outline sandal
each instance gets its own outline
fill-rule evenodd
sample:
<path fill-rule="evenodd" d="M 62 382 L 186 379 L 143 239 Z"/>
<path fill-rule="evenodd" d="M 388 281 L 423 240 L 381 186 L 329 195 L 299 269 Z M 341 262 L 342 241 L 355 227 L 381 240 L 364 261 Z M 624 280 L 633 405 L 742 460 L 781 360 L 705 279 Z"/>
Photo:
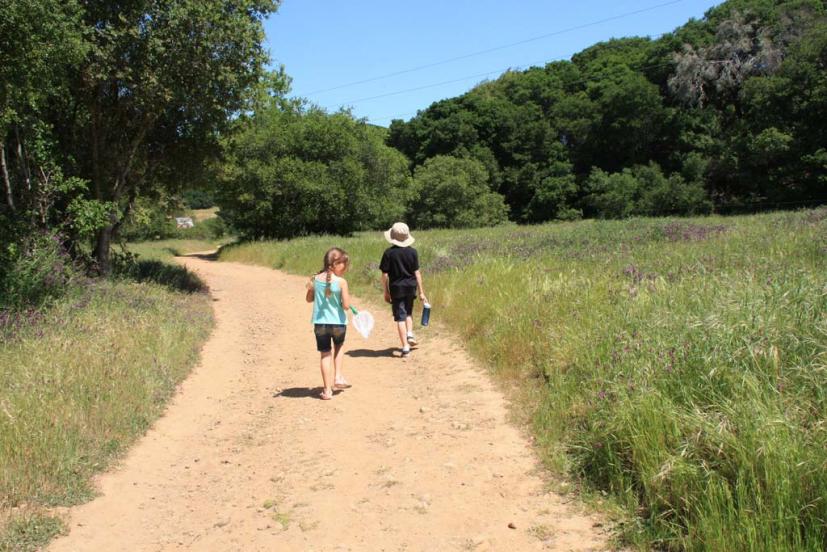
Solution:
<path fill-rule="evenodd" d="M 333 394 L 332 390 L 328 393 L 329 392 L 323 390 L 318 397 L 322 400 L 330 400 L 333 398 Z"/>
<path fill-rule="evenodd" d="M 343 380 L 334 383 L 334 389 L 347 389 L 352 387 L 352 384 L 351 384 L 345 380 Z"/>

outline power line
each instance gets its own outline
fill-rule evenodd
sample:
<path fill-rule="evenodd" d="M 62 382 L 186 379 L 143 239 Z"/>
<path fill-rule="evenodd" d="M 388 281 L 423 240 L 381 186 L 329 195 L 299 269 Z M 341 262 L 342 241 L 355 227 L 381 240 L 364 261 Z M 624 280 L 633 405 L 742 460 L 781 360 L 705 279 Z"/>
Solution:
<path fill-rule="evenodd" d="M 414 88 L 406 89 L 372 97 L 364 98 L 353 100 L 346 103 L 355 103 L 361 101 L 365 101 L 422 89 L 460 81 L 499 72 L 503 73 L 509 70 L 520 70 L 522 69 L 511 67 L 507 67 L 502 69 L 480 74 L 466 76 L 453 80 Z M 650 69 L 672 65 L 675 62 L 670 61 L 635 67 L 631 65 L 626 65 L 631 69 L 642 72 Z M 396 118 L 416 112 L 410 112 L 402 114 L 369 119 L 372 121 L 378 121 Z M 567 80 L 566 84 L 574 84 L 588 82 L 590 79 L 586 77 L 582 77 L 578 79 Z M 715 64 L 725 64 L 732 62 L 729 60 L 706 60 L 706 63 Z M 536 66 L 537 63 L 543 63 L 543 61 L 539 61 L 528 64 L 528 67 Z"/>
<path fill-rule="evenodd" d="M 582 29 L 650 11 L 679 3 L 686 0 L 671 0 L 671 1 L 611 17 L 560 30 L 508 44 L 487 49 L 399 71 L 375 77 L 352 82 L 308 93 L 306 96 L 312 96 L 352 86 L 385 79 L 396 76 L 469 58 L 520 45 Z"/>
<path fill-rule="evenodd" d="M 463 77 L 456 79 L 405 89 L 369 97 L 362 98 L 341 102 L 341 105 L 348 105 L 356 103 L 405 93 L 444 85 L 489 75 L 493 73 L 498 73 L 504 70 L 499 69 L 497 70 L 489 71 L 484 73 L 480 73 Z M 330 107 L 326 107 L 326 109 L 333 109 Z"/>
<path fill-rule="evenodd" d="M 343 105 L 380 98 L 403 93 L 446 84 L 495 73 L 503 73 L 513 68 L 508 67 L 503 69 L 480 74 L 472 75 L 449 81 L 402 90 L 367 98 L 363 98 L 344 103 Z M 636 67 L 629 65 L 628 67 L 636 71 L 643 71 L 659 67 L 670 66 L 673 62 L 670 61 Z M 592 79 L 585 77 L 566 81 L 567 85 L 582 83 L 590 81 Z M 377 118 L 369 119 L 372 121 L 377 121 L 395 118 L 407 114 L 401 114 L 388 117 Z M 534 64 L 529 65 L 534 67 Z"/>

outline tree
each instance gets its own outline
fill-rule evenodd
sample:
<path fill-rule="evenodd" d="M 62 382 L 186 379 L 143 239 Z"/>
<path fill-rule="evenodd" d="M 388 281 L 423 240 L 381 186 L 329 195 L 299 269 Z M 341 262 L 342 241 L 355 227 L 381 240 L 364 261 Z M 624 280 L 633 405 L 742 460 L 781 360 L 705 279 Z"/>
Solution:
<path fill-rule="evenodd" d="M 227 143 L 227 158 L 222 170 L 216 197 L 221 216 L 245 238 L 270 238 L 285 239 L 303 235 L 324 233 L 344 235 L 360 230 L 384 228 L 401 218 L 411 191 L 407 161 L 402 154 L 384 144 L 386 131 L 353 119 L 349 113 L 341 112 L 330 115 L 316 108 L 305 109 L 298 105 L 274 104 L 255 113 L 249 120 L 241 122 L 239 132 Z"/>
<path fill-rule="evenodd" d="M 753 75 L 770 74 L 776 70 L 781 61 L 783 53 L 774 42 L 769 28 L 759 26 L 737 11 L 732 17 L 721 22 L 718 26 L 714 42 L 708 46 L 696 48 L 689 44 L 685 45 L 683 52 L 675 54 L 676 70 L 668 80 L 671 91 L 690 105 L 702 106 L 709 101 L 719 104 L 733 103 L 746 79 Z"/>
<path fill-rule="evenodd" d="M 47 198 L 63 180 L 62 175 L 55 177 L 62 164 L 60 152 L 56 151 L 51 126 L 45 122 L 50 109 L 68 95 L 67 80 L 71 68 L 81 63 L 87 51 L 80 21 L 80 7 L 75 0 L 16 0 L 4 3 L 0 20 L 0 34 L 3 38 L 0 50 L 0 170 L 2 174 L 3 189 L 0 216 L 4 211 L 20 221 L 35 224 L 39 220 L 45 224 Z"/>
<path fill-rule="evenodd" d="M 196 169 L 207 155 L 216 152 L 219 134 L 227 129 L 232 116 L 245 108 L 255 84 L 262 78 L 267 55 L 262 46 L 262 19 L 278 7 L 278 0 L 172 0 L 165 2 L 142 0 L 114 4 L 106 0 L 89 0 L 81 5 L 89 54 L 71 77 L 72 107 L 57 124 L 63 148 L 75 161 L 77 174 L 91 181 L 91 197 L 114 206 L 105 225 L 97 231 L 94 251 L 101 273 L 110 271 L 109 251 L 113 235 L 137 196 L 153 185 L 175 185 L 183 168 Z"/>
<path fill-rule="evenodd" d="M 418 228 L 470 228 L 496 225 L 507 220 L 508 211 L 502 196 L 488 188 L 488 173 L 479 161 L 448 156 L 436 156 L 427 161 L 414 172 L 414 197 L 410 204 L 407 218 Z"/>

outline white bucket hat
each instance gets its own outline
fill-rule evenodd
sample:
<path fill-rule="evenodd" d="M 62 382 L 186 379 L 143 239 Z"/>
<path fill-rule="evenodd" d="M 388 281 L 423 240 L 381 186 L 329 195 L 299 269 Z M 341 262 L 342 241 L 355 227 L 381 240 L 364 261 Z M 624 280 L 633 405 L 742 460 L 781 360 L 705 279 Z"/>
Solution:
<path fill-rule="evenodd" d="M 397 222 L 388 230 L 384 232 L 385 239 L 392 244 L 402 247 L 407 247 L 414 243 L 415 239 L 410 234 L 409 226 L 402 222 Z"/>

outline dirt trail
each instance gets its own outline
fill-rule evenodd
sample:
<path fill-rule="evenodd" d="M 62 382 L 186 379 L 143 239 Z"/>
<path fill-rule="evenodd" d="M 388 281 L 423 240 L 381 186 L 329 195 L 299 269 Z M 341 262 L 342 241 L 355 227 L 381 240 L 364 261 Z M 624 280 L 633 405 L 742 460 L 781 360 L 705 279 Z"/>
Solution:
<path fill-rule="evenodd" d="M 574 505 L 546 490 L 534 454 L 525 436 L 508 423 L 504 399 L 451 336 L 432 327 L 420 333 L 421 343 L 408 359 L 398 358 L 389 313 L 374 311 L 378 325 L 367 341 L 350 328 L 346 344 L 345 373 L 354 386 L 325 402 L 317 399 L 320 376 L 302 278 L 259 267 L 189 258 L 181 261 L 204 277 L 212 291 L 218 326 L 203 350 L 201 363 L 183 384 L 168 410 L 115 469 L 99 478 L 100 498 L 67 512 L 68 535 L 53 542 L 50 551 L 174 550 L 344 550 L 363 551 L 428 550 L 600 550 L 608 540 L 596 518 L 578 513 Z"/>

